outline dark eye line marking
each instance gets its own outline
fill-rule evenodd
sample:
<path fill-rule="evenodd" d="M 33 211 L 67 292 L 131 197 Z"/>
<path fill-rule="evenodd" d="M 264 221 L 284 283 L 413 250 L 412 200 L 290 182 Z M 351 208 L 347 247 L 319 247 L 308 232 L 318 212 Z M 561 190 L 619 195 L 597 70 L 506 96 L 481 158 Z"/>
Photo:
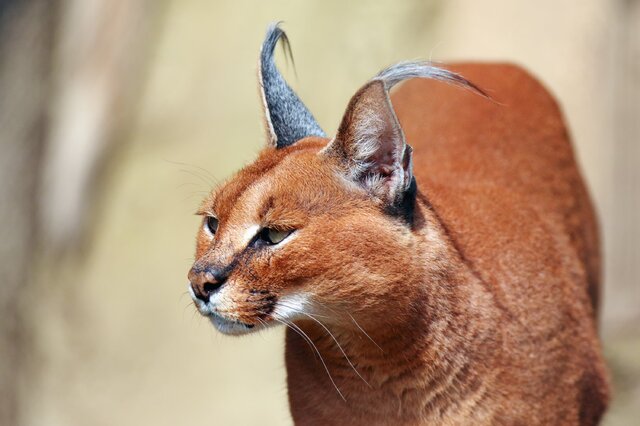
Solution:
<path fill-rule="evenodd" d="M 265 224 L 259 226 L 255 234 L 243 248 L 233 254 L 230 263 L 224 268 L 230 275 L 240 262 L 244 262 L 248 264 L 249 259 L 262 248 L 270 247 L 279 244 L 267 242 L 264 246 L 258 246 L 257 241 L 262 240 L 261 236 L 267 229 L 280 230 L 294 232 L 295 228 L 284 226 L 280 226 L 276 224 Z M 264 222 L 264 218 L 274 206 L 274 197 L 270 196 L 263 205 L 260 211 L 260 222 Z M 207 218 L 212 217 L 219 221 L 217 216 L 210 211 L 202 208 L 195 213 L 204 217 L 204 227 L 207 227 Z M 214 239 L 217 232 L 212 233 L 209 229 L 208 231 Z M 218 227 L 221 225 L 218 222 Z"/>
<path fill-rule="evenodd" d="M 274 204 L 275 200 L 273 196 L 269 196 L 259 211 L 258 218 L 262 221 L 264 218 L 274 206 Z"/>
<path fill-rule="evenodd" d="M 251 256 L 251 247 L 248 246 L 233 254 L 229 263 L 225 266 L 220 269 L 226 276 L 230 276 L 240 264 L 242 261 L 248 266 L 247 258 Z"/>

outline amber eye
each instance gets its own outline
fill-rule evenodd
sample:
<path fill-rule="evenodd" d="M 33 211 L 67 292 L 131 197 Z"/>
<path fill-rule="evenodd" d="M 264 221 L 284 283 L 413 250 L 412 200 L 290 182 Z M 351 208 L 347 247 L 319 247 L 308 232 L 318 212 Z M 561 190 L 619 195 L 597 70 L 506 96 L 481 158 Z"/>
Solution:
<path fill-rule="evenodd" d="M 284 231 L 278 230 L 271 228 L 263 228 L 258 235 L 259 241 L 263 243 L 263 244 L 272 245 L 278 244 L 288 237 L 293 231 L 291 230 Z"/>
<path fill-rule="evenodd" d="M 205 220 L 205 228 L 211 235 L 215 235 L 217 231 L 218 227 L 218 219 L 212 216 L 207 216 Z"/>

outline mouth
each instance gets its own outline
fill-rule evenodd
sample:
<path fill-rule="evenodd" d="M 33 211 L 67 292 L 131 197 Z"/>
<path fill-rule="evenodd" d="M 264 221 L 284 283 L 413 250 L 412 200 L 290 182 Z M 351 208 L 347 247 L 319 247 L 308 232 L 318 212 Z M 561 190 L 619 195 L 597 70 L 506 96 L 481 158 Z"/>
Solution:
<path fill-rule="evenodd" d="M 207 316 L 211 322 L 216 328 L 219 331 L 224 334 L 231 335 L 236 335 L 245 334 L 251 332 L 255 328 L 255 324 L 248 324 L 240 321 L 228 319 L 220 315 L 214 311 L 210 311 L 212 312 Z"/>
<path fill-rule="evenodd" d="M 188 288 L 189 292 L 196 307 L 201 315 L 208 318 L 217 330 L 224 334 L 231 335 L 237 335 L 246 334 L 261 328 L 266 328 L 272 324 L 258 320 L 261 324 L 252 324 L 234 319 L 228 318 L 218 313 L 212 301 L 206 302 L 197 298 L 190 285 Z M 261 325 L 260 327 L 256 327 L 256 325 Z"/>

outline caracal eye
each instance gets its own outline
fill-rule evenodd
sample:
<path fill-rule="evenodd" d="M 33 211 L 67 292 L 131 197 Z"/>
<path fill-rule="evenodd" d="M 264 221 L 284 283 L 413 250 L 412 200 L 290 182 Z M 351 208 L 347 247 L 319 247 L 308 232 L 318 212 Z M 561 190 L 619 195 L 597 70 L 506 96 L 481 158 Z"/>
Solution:
<path fill-rule="evenodd" d="M 218 219 L 212 216 L 207 216 L 205 220 L 205 230 L 213 236 L 217 232 L 218 226 Z"/>
<path fill-rule="evenodd" d="M 285 239 L 293 232 L 292 230 L 282 231 L 271 228 L 263 228 L 259 235 L 259 238 L 266 243 L 270 245 L 274 245 L 280 243 Z"/>

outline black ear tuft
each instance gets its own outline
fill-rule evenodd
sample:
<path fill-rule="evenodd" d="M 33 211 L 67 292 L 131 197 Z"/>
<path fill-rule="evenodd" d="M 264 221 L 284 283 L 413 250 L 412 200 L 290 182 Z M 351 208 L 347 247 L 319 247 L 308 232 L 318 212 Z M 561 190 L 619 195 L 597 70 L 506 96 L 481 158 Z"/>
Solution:
<path fill-rule="evenodd" d="M 380 71 L 374 78 L 374 80 L 382 80 L 388 91 L 397 84 L 409 79 L 416 78 L 423 78 L 437 80 L 463 88 L 471 91 L 486 98 L 491 99 L 488 94 L 472 82 L 457 73 L 435 66 L 431 62 L 425 61 L 403 61 L 388 67 Z"/>
<path fill-rule="evenodd" d="M 274 60 L 274 51 L 278 41 L 282 39 L 285 50 L 292 57 L 289 41 L 285 32 L 279 26 L 279 22 L 269 25 L 262 47 L 259 66 L 259 82 L 263 101 L 266 126 L 271 143 L 278 148 L 288 146 L 307 136 L 316 136 L 325 137 L 324 133 L 310 112 L 286 82 L 276 67 Z"/>

